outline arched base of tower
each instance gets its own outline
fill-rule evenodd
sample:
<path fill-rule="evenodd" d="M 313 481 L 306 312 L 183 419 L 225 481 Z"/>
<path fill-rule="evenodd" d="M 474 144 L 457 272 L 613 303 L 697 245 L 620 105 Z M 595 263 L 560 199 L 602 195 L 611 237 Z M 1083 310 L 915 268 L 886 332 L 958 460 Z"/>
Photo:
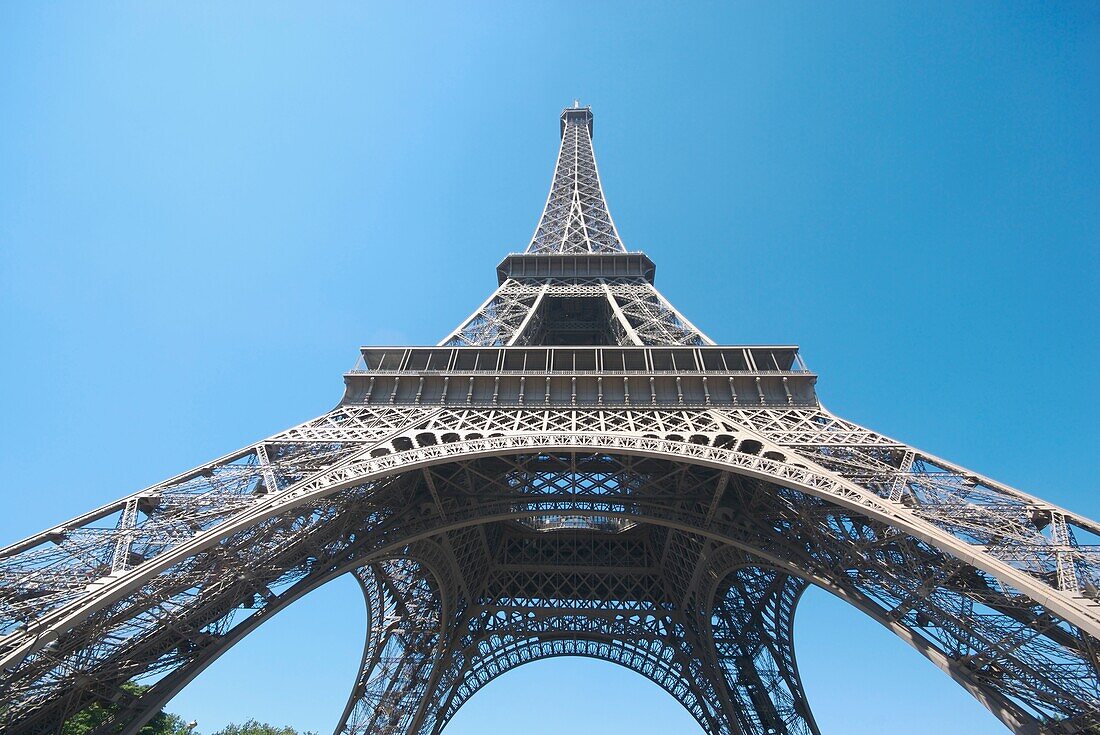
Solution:
<path fill-rule="evenodd" d="M 296 597 L 339 574 L 354 571 L 367 592 L 369 632 L 363 665 L 340 728 L 345 732 L 437 733 L 487 681 L 527 661 L 558 655 L 585 655 L 615 662 L 650 678 L 679 700 L 708 733 L 816 733 L 795 664 L 791 628 L 796 601 L 806 584 L 815 584 L 841 597 L 894 631 L 962 684 L 1016 732 L 1073 732 L 1056 723 L 1045 729 L 1027 706 L 1081 713 L 1098 680 L 1088 638 L 1018 594 L 1008 594 L 966 565 L 919 538 L 805 489 L 792 471 L 786 484 L 691 461 L 692 445 L 684 445 L 684 455 L 555 449 L 502 451 L 453 457 L 432 446 L 440 460 L 373 479 L 349 478 L 335 491 L 281 510 L 191 559 L 195 575 L 218 575 L 226 568 L 243 570 L 226 584 L 208 586 L 189 612 L 190 626 L 156 627 L 99 666 L 116 674 L 115 687 L 152 663 L 167 673 L 143 698 L 126 706 L 104 732 L 133 733 L 151 713 L 240 637 Z M 1024 674 L 1053 662 L 1078 676 L 1039 681 Z M 109 625 L 114 608 L 89 617 L 83 630 Z M 248 618 L 232 622 L 245 606 Z"/>
<path fill-rule="evenodd" d="M 747 558 L 697 536 L 663 528 L 639 526 L 615 535 L 563 530 L 539 536 L 521 524 L 495 524 L 444 534 L 427 546 L 438 562 L 424 565 L 414 556 L 360 567 L 355 573 L 363 585 L 371 622 L 360 673 L 337 733 L 438 733 L 471 697 L 493 679 L 523 664 L 557 656 L 585 656 L 612 662 L 645 676 L 677 699 L 708 734 L 817 734 L 797 673 L 791 635 L 794 607 L 806 583 L 771 569 L 729 565 Z M 440 590 L 445 585 L 456 594 L 452 603 L 438 599 L 431 605 L 403 603 L 404 591 Z M 437 614 L 445 608 L 452 612 L 445 622 Z"/>

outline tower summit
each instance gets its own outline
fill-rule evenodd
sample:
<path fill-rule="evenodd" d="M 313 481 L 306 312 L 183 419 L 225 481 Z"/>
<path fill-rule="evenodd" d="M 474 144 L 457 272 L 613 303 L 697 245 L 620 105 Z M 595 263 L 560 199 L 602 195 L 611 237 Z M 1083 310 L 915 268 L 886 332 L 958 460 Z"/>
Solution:
<path fill-rule="evenodd" d="M 561 143 L 550 191 L 543 213 L 527 251 L 537 253 L 595 253 L 625 251 L 607 207 L 597 168 L 592 144 L 593 116 L 590 108 L 565 108 L 561 116 Z"/>
<path fill-rule="evenodd" d="M 819 734 L 796 665 L 792 626 L 800 595 L 811 584 L 825 589 L 901 637 L 1020 735 L 1074 735 L 1100 731 L 1100 557 L 1097 522 L 843 419 L 820 406 L 811 374 L 793 345 L 716 345 L 656 291 L 654 262 L 624 247 L 607 207 L 592 148 L 592 111 L 576 105 L 561 114 L 561 144 L 546 205 L 527 250 L 503 258 L 491 296 L 436 346 L 364 347 L 332 411 L 0 549 L 0 730 L 12 734 L 53 733 L 86 706 L 111 701 L 118 710 L 98 732 L 132 735 L 206 666 L 284 607 L 339 575 L 352 574 L 362 588 L 368 622 L 364 654 L 336 733 L 438 734 L 467 700 L 498 675 L 531 661 L 572 654 L 612 661 L 651 679 L 683 705 L 709 735 Z M 124 686 L 138 676 L 154 683 L 139 696 Z"/>
<path fill-rule="evenodd" d="M 592 111 L 578 106 L 563 110 L 561 117 L 561 143 L 547 200 L 533 237 L 524 254 L 508 256 L 498 267 L 499 287 L 482 306 L 439 344 L 452 346 L 562 344 L 585 345 L 710 345 L 715 344 L 670 304 L 653 286 L 655 266 L 643 253 L 628 253 L 623 245 L 606 204 L 592 145 Z"/>

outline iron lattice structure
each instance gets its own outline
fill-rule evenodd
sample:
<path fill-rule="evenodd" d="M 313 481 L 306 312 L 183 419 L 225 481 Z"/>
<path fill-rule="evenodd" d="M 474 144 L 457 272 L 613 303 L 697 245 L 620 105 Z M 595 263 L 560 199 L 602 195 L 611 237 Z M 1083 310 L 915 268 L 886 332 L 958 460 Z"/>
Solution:
<path fill-rule="evenodd" d="M 337 733 L 438 733 L 479 687 L 518 665 L 552 656 L 581 655 L 612 661 L 650 678 L 683 704 L 708 734 L 818 733 L 795 663 L 791 624 L 800 595 L 809 584 L 824 588 L 890 629 L 960 684 L 1017 734 L 1099 732 L 1100 547 L 1098 523 L 833 415 L 816 400 L 815 379 L 792 346 L 717 346 L 655 290 L 650 258 L 625 249 L 606 206 L 592 150 L 590 110 L 571 107 L 561 117 L 562 141 L 549 197 L 530 246 L 500 263 L 498 290 L 437 347 L 363 348 L 338 407 L 309 421 L 0 550 L 0 718 L 6 733 L 48 733 L 93 701 L 115 701 L 119 715 L 99 731 L 130 734 L 217 657 L 287 604 L 338 575 L 353 574 L 362 586 L 369 620 L 362 665 Z M 140 698 L 120 688 L 133 678 L 153 683 Z"/>

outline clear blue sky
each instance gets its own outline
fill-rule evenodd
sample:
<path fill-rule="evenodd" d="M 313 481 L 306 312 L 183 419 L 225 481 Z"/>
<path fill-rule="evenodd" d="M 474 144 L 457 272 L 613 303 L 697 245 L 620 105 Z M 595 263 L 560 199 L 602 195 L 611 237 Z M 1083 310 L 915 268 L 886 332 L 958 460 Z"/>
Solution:
<path fill-rule="evenodd" d="M 698 325 L 721 343 L 801 343 L 826 405 L 843 415 L 1094 517 L 1100 516 L 1096 482 L 1100 178 L 1100 7 L 1093 3 L 810 3 L 706 4 L 568 3 L 405 5 L 406 4 L 26 3 L 0 5 L 0 389 L 3 468 L 0 543 L 5 543 L 313 416 L 334 406 L 360 343 L 434 343 L 487 295 L 502 254 L 524 248 L 544 201 L 558 141 L 557 113 L 576 96 L 595 110 L 596 148 L 611 209 L 628 248 L 645 250 L 658 264 L 658 287 Z M 355 586 L 343 579 L 300 602 L 217 663 L 170 705 L 207 732 L 251 716 L 324 732 L 332 729 L 349 688 L 364 630 Z M 904 644 L 818 591 L 805 598 L 797 628 L 800 664 L 825 733 L 1004 733 L 982 708 Z M 671 697 L 634 674 L 597 662 L 560 660 L 524 667 L 489 686 L 458 715 L 448 733 L 698 733 Z"/>

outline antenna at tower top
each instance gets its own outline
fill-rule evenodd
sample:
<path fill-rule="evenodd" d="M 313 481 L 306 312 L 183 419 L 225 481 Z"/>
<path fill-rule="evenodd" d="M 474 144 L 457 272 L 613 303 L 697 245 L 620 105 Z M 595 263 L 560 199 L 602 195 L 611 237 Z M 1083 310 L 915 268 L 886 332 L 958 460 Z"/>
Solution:
<path fill-rule="evenodd" d="M 580 107 L 578 99 L 574 99 L 574 102 L 573 107 L 576 109 Z"/>

